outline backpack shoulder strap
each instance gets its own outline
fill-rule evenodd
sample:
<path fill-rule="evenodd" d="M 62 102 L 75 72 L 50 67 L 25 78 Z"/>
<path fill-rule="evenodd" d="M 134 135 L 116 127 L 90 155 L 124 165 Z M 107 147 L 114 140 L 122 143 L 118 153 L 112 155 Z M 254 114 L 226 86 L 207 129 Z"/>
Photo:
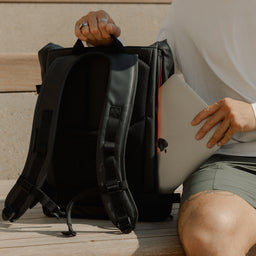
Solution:
<path fill-rule="evenodd" d="M 110 75 L 110 81 L 107 90 L 100 124 L 96 157 L 96 169 L 98 182 L 106 212 L 113 223 L 124 233 L 129 233 L 134 229 L 138 218 L 138 214 L 137 209 L 126 180 L 125 169 L 125 153 L 126 141 L 133 108 L 137 84 L 138 62 L 136 55 L 120 54 L 110 55 L 111 66 Z"/>
<path fill-rule="evenodd" d="M 62 214 L 59 208 L 41 189 L 41 188 L 44 183 L 48 173 L 53 152 L 57 124 L 61 99 L 64 87 L 69 73 L 72 68 L 83 56 L 79 57 L 79 56 L 70 55 L 68 56 L 57 58 L 51 65 L 44 79 L 43 85 L 40 92 L 35 109 L 29 150 L 26 162 L 22 173 L 16 183 L 7 196 L 5 203 L 5 207 L 2 212 L 2 216 L 4 220 L 14 221 L 23 215 L 28 208 L 32 208 L 38 201 L 54 215 L 58 215 Z"/>

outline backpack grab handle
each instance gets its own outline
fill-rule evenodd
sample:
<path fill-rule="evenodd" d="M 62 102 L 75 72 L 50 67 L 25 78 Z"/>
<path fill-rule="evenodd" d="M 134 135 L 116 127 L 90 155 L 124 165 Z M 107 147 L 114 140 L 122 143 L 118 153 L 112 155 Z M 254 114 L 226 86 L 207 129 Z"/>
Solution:
<path fill-rule="evenodd" d="M 110 52 L 121 53 L 125 52 L 124 47 L 120 40 L 118 40 L 115 36 L 111 35 L 112 41 L 110 45 L 106 46 L 96 46 L 95 48 L 99 49 L 99 51 Z M 73 53 L 75 54 L 79 54 L 83 53 L 85 48 L 84 45 L 80 39 L 77 39 L 77 40 L 74 46 L 73 47 Z"/>

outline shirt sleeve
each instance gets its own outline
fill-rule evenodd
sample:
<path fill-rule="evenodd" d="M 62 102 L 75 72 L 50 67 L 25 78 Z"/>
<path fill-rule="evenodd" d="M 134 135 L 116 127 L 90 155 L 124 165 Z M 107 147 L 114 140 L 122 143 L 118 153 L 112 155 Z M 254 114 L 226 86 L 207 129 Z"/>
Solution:
<path fill-rule="evenodd" d="M 237 132 L 232 138 L 239 142 L 244 143 L 249 142 L 256 141 L 256 131 L 252 131 L 248 132 Z M 251 104 L 254 112 L 255 117 L 256 119 L 256 102 Z"/>
<path fill-rule="evenodd" d="M 255 119 L 256 117 L 256 103 L 253 103 L 252 105 L 254 113 Z"/>

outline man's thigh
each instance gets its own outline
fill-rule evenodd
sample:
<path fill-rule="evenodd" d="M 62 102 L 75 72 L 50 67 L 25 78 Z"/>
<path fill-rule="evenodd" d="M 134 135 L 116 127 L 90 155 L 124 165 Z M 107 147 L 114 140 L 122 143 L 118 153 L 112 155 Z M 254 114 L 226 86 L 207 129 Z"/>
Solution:
<path fill-rule="evenodd" d="M 223 155 L 215 155 L 209 159 L 195 172 L 184 182 L 183 187 L 183 193 L 181 203 L 182 204 L 192 196 L 202 191 L 209 191 L 214 190 L 227 191 L 237 195 L 242 198 L 255 208 L 256 208 L 256 158 L 248 157 L 227 156 Z"/>

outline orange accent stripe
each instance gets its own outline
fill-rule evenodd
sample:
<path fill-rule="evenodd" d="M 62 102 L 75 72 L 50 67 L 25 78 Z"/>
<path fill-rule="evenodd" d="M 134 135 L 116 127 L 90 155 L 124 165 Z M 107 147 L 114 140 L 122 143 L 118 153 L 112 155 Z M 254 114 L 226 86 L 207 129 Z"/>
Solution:
<path fill-rule="evenodd" d="M 158 91 L 158 140 L 160 136 L 159 132 L 160 130 L 160 122 L 161 116 L 160 109 L 161 101 L 160 101 L 161 99 L 160 90 L 162 82 L 161 79 L 161 69 L 160 67 L 159 76 Z M 160 152 L 160 150 L 157 146 L 157 152 Z"/>

